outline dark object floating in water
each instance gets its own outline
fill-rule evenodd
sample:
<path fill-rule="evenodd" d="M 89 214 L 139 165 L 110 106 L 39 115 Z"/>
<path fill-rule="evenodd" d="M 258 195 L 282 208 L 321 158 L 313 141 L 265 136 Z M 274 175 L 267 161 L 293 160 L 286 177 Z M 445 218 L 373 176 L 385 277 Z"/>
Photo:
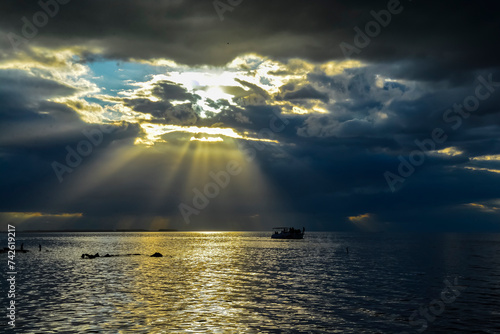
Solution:
<path fill-rule="evenodd" d="M 125 254 L 113 255 L 107 254 L 101 257 L 110 257 L 128 256 L 135 256 L 140 255 L 142 254 L 135 253 L 133 254 Z M 98 257 L 100 257 L 99 254 L 99 253 L 94 254 L 96 255 L 82 254 L 81 258 L 83 259 L 84 258 L 92 259 Z"/>
<path fill-rule="evenodd" d="M 154 254 L 149 257 L 162 257 L 164 256 L 160 253 L 156 252 Z"/>
<path fill-rule="evenodd" d="M 81 258 L 85 258 L 92 259 L 97 257 L 101 257 L 99 255 L 99 253 L 94 254 L 96 255 L 82 254 Z"/>
<path fill-rule="evenodd" d="M 276 239 L 303 239 L 305 229 L 303 226 L 302 230 L 293 228 L 292 226 L 291 228 L 285 227 L 276 227 L 272 229 L 276 231 L 272 234 L 271 238 Z"/>

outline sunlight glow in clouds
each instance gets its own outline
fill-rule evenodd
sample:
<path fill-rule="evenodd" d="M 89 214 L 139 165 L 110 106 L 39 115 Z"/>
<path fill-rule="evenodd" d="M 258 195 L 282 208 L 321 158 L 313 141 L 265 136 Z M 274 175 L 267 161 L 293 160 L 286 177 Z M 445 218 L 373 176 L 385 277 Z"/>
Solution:
<path fill-rule="evenodd" d="M 274 140 L 261 139 L 251 135 L 238 133 L 233 129 L 217 127 L 212 128 L 181 125 L 175 123 L 176 115 L 190 112 L 203 120 L 224 111 L 244 110 L 248 105 L 266 105 L 280 108 L 282 113 L 291 115 L 324 114 L 328 113 L 328 104 L 313 97 L 283 99 L 285 94 L 309 85 L 308 75 L 315 72 L 330 75 L 342 74 L 346 69 L 362 67 L 362 63 L 358 61 L 331 61 L 321 64 L 315 64 L 297 58 L 282 62 L 251 53 L 238 56 L 224 66 L 191 66 L 180 64 L 168 59 L 132 60 L 121 65 L 115 62 L 99 60 L 95 63 L 80 63 L 81 53 L 89 51 L 69 48 L 57 50 L 32 47 L 32 54 L 24 53 L 17 59 L 0 63 L 1 69 L 19 69 L 28 70 L 47 79 L 57 80 L 60 84 L 76 90 L 73 95 L 55 96 L 47 100 L 69 107 L 77 112 L 82 121 L 93 124 L 123 121 L 140 124 L 145 136 L 136 138 L 135 143 L 148 146 L 165 141 L 161 136 L 173 132 L 180 132 L 207 135 L 208 142 L 214 142 L 213 138 L 230 138 L 278 143 Z M 174 113 L 174 117 L 164 122 L 155 122 L 155 116 L 148 111 L 139 109 L 129 101 L 140 101 L 145 106 L 151 106 L 152 113 Z M 170 97 L 168 90 L 163 97 L 158 95 L 158 86 L 166 83 L 185 93 Z M 249 121 L 246 116 L 241 115 L 237 121 L 244 123 Z M 292 91 L 283 91 L 283 85 L 291 84 Z M 178 109 L 170 111 L 168 105 Z M 156 110 L 154 104 L 158 105 Z"/>
<path fill-rule="evenodd" d="M 39 222 L 43 224 L 47 223 L 58 222 L 63 222 L 71 220 L 80 219 L 83 217 L 83 213 L 53 213 L 31 212 L 0 212 L 0 221 L 7 222 L 18 225 L 27 224 L 30 222 Z"/>
<path fill-rule="evenodd" d="M 379 223 L 375 215 L 371 213 L 367 213 L 356 216 L 352 216 L 348 217 L 348 220 L 358 228 L 363 231 L 367 231 L 374 232 L 379 230 L 382 228 L 382 224 Z"/>
<path fill-rule="evenodd" d="M 0 214 L 16 219 L 20 219 L 41 218 L 78 218 L 82 217 L 82 213 L 67 213 L 55 214 L 36 212 L 3 212 Z"/>
<path fill-rule="evenodd" d="M 500 174 L 500 170 L 498 169 L 485 168 L 475 167 L 470 167 L 468 166 L 463 168 L 474 171 L 486 171 L 492 173 Z"/>
<path fill-rule="evenodd" d="M 230 128 L 205 127 L 189 126 L 167 125 L 163 125 L 147 123 L 141 123 L 141 128 L 147 133 L 146 140 L 137 142 L 137 144 L 142 144 L 151 145 L 157 142 L 162 142 L 161 136 L 168 133 L 177 132 L 196 134 L 203 134 L 213 136 L 219 135 L 236 139 L 242 139 L 252 141 L 259 141 L 273 143 L 279 143 L 279 141 L 262 138 L 257 138 L 249 136 L 243 136 L 235 132 L 235 130 Z M 202 140 L 200 141 L 213 142 L 223 141 L 221 137 L 221 140 Z M 197 141 L 201 139 L 193 139 Z"/>
<path fill-rule="evenodd" d="M 494 206 L 495 205 L 476 203 L 469 203 L 463 205 L 466 206 L 466 207 L 484 212 L 491 213 L 496 213 L 500 211 L 500 207 Z"/>
<path fill-rule="evenodd" d="M 445 155 L 455 157 L 453 156 L 458 156 L 463 154 L 463 151 L 461 151 L 455 147 L 447 147 L 447 148 L 435 151 L 432 151 L 432 153 Z"/>
<path fill-rule="evenodd" d="M 194 141 L 211 142 L 221 142 L 224 140 L 220 137 L 203 137 L 199 138 L 195 137 L 191 137 L 190 140 L 190 141 Z"/>
<path fill-rule="evenodd" d="M 471 160 L 482 161 L 500 161 L 500 155 L 483 155 L 485 156 L 480 156 L 472 158 Z"/>

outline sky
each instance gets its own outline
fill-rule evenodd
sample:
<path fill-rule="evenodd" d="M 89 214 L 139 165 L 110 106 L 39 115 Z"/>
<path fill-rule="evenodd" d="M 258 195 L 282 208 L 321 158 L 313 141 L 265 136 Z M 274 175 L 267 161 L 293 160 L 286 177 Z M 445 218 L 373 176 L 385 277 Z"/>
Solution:
<path fill-rule="evenodd" d="M 500 232 L 500 28 L 495 1 L 349 1 L 173 0 L 117 1 L 21 0 L 0 2 L 0 221 L 22 230 L 87 229 L 269 230 L 276 226 L 304 227 L 308 230 L 383 232 Z"/>

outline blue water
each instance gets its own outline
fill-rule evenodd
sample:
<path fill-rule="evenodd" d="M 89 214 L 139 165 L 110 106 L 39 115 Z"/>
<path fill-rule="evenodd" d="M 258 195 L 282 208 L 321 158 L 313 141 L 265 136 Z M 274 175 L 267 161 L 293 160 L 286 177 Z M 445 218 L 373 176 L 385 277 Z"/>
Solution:
<path fill-rule="evenodd" d="M 464 234 L 373 234 L 319 233 L 306 231 L 305 240 L 271 240 L 269 232 L 182 233 L 63 233 L 17 234 L 18 249 L 22 241 L 30 252 L 16 255 L 16 328 L 11 330 L 3 313 L 0 319 L 0 332 L 10 333 L 317 333 L 500 333 L 500 235 Z M 2 307 L 7 306 L 6 275 L 7 254 L 2 253 Z M 143 255 L 88 259 L 81 259 L 82 253 L 97 254 L 116 255 L 139 253 Z M 148 256 L 158 251 L 165 256 L 157 259 Z M 37 251 L 39 242 L 43 247 L 42 252 Z"/>

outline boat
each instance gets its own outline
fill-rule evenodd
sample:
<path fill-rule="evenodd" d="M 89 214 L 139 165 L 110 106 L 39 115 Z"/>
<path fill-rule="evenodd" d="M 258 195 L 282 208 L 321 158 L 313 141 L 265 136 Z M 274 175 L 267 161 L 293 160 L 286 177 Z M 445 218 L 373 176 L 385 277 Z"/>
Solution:
<path fill-rule="evenodd" d="M 272 229 L 274 230 L 274 232 L 271 236 L 271 238 L 276 239 L 303 239 L 305 228 L 300 229 L 296 229 L 292 227 L 276 227 Z"/>

